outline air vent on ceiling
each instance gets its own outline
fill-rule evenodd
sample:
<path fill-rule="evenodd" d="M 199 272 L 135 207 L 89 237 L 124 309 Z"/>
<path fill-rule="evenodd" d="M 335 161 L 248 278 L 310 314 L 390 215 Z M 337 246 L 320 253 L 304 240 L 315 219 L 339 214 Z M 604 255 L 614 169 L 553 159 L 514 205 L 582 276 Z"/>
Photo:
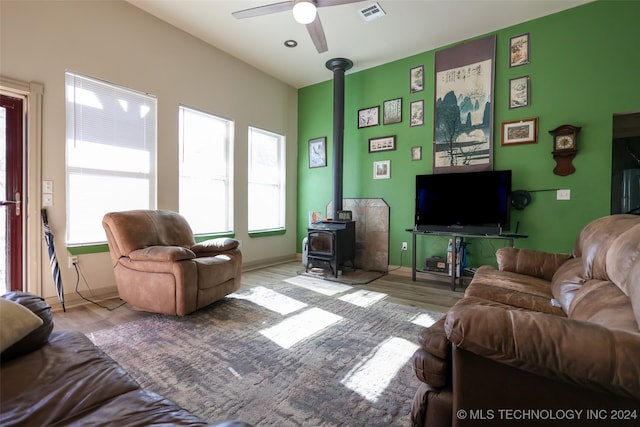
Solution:
<path fill-rule="evenodd" d="M 359 13 L 363 19 L 367 22 L 381 17 L 387 15 L 377 2 L 364 8 L 359 10 Z"/>

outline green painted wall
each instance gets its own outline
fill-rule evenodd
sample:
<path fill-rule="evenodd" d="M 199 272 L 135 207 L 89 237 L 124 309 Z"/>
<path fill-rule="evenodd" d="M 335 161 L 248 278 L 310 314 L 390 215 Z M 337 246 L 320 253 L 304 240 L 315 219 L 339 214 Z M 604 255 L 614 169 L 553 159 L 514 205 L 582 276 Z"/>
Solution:
<path fill-rule="evenodd" d="M 521 211 L 512 211 L 512 228 L 519 221 L 519 231 L 531 237 L 517 241 L 516 246 L 558 252 L 570 252 L 579 231 L 588 221 L 610 213 L 612 114 L 640 110 L 640 60 L 637 43 L 640 38 L 640 1 L 598 1 L 556 14 L 497 31 L 496 57 L 494 119 L 494 169 L 513 169 L 513 189 L 537 190 L 562 188 L 571 190 L 571 201 L 557 201 L 555 192 L 534 192 L 531 205 Z M 432 173 L 434 50 L 357 73 L 346 73 L 345 91 L 344 198 L 383 198 L 391 207 L 390 264 L 399 266 L 401 241 L 410 241 L 410 234 L 404 230 L 413 226 L 415 174 Z M 311 210 L 324 211 L 332 196 L 332 80 L 299 89 L 299 124 L 298 251 L 308 223 L 307 213 Z M 552 138 L 547 131 L 567 123 L 583 127 L 579 135 L 579 151 L 574 161 L 577 172 L 565 178 L 553 174 Z M 403 123 L 357 129 L 357 109 L 380 105 L 386 100 L 402 97 Z M 500 122 L 533 117 L 539 117 L 539 143 L 506 147 L 500 147 Z M 510 110 L 508 106 L 508 79 L 525 75 L 531 76 L 531 101 L 529 106 Z M 531 63 L 510 69 L 508 61 L 509 38 L 526 32 L 530 34 Z M 468 248 L 470 265 L 493 263 L 495 250 L 503 244 L 498 241 L 476 239 Z M 308 169 L 308 139 L 326 136 L 328 143 L 328 167 Z M 368 138 L 397 135 L 397 150 L 368 154 Z M 419 262 L 432 255 L 444 255 L 447 242 L 421 239 L 417 252 Z M 419 65 L 425 66 L 425 91 L 409 95 L 409 69 Z M 410 101 L 425 99 L 425 125 L 411 128 L 408 121 Z M 391 159 L 391 180 L 373 180 L 373 161 Z M 411 146 L 423 146 L 422 161 L 412 161 L 409 154 Z M 403 256 L 402 265 L 410 265 L 410 252 Z M 327 69 L 328 79 L 333 77 Z"/>

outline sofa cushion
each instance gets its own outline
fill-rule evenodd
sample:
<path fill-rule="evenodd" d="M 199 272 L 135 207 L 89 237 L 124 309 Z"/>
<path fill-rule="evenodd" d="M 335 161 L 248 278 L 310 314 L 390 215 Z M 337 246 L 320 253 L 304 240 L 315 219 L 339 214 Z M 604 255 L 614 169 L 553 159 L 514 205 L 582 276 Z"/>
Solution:
<path fill-rule="evenodd" d="M 141 249 L 135 250 L 129 253 L 129 258 L 133 261 L 151 261 L 163 263 L 167 263 L 185 260 L 189 260 L 195 258 L 196 256 L 192 251 L 187 248 L 176 246 L 151 246 Z"/>
<path fill-rule="evenodd" d="M 632 274 L 632 268 L 640 262 L 640 223 L 625 232 L 613 241 L 607 252 L 606 263 L 607 274 L 611 279 L 627 295 L 629 295 L 629 287 L 640 287 L 640 278 L 636 275 Z"/>
<path fill-rule="evenodd" d="M 29 309 L 15 302 L 2 298 L 0 300 L 0 352 L 4 352 L 8 348 L 15 344 L 39 327 L 43 323 L 42 319 L 37 316 Z"/>
<path fill-rule="evenodd" d="M 450 359 L 441 359 L 421 348 L 416 350 L 413 356 L 414 372 L 419 380 L 434 387 L 443 387 L 451 384 L 451 368 Z"/>
<path fill-rule="evenodd" d="M 127 256 L 133 251 L 151 246 L 181 246 L 189 249 L 194 243 L 193 232 L 185 218 L 176 212 L 160 210 L 133 210 L 129 211 L 107 213 L 103 218 L 103 225 L 107 234 L 111 234 L 110 244 L 112 244 L 111 250 L 116 258 Z M 118 247 L 113 247 L 114 242 L 118 242 Z"/>
<path fill-rule="evenodd" d="M 565 312 L 559 307 L 553 306 L 551 302 L 553 298 L 549 281 L 531 276 L 507 271 L 500 271 L 492 266 L 481 266 L 476 272 L 472 281 L 465 291 L 465 297 L 472 296 L 516 307 L 549 313 L 562 316 L 566 316 Z"/>
<path fill-rule="evenodd" d="M 552 253 L 529 249 L 523 249 L 511 247 L 497 249 L 496 256 L 499 270 L 509 271 L 547 280 L 551 280 L 557 268 L 570 258 L 572 254 L 564 254 Z"/>
<path fill-rule="evenodd" d="M 630 300 L 615 284 L 609 281 L 599 280 L 588 280 L 575 293 L 568 315 L 570 318 L 595 323 L 610 329 L 615 329 L 633 332 L 640 332 Z"/>
<path fill-rule="evenodd" d="M 631 271 L 631 277 L 634 277 L 634 286 L 628 287 L 629 296 L 630 302 L 632 306 L 634 312 L 638 327 L 640 327 L 640 285 L 638 282 L 640 279 L 640 262 L 637 262 Z"/>
<path fill-rule="evenodd" d="M 2 298 L 15 302 L 28 309 L 42 320 L 42 324 L 28 334 L 2 352 L 1 360 L 4 362 L 11 359 L 28 353 L 38 349 L 47 343 L 50 335 L 53 329 L 53 319 L 50 306 L 41 297 L 28 292 L 14 291 L 2 296 Z"/>
<path fill-rule="evenodd" d="M 635 316 L 637 325 L 640 327 L 640 223 L 622 234 L 612 243 L 607 254 L 606 263 L 607 273 L 611 279 L 620 289 L 624 293 L 628 296 Z"/>
<path fill-rule="evenodd" d="M 198 282 L 198 290 L 207 289 L 226 282 L 233 279 L 237 276 L 237 272 L 239 265 L 239 258 L 233 255 L 225 254 L 220 255 L 194 259 L 197 268 Z"/>
<path fill-rule="evenodd" d="M 636 215 L 613 215 L 596 219 L 585 226 L 581 231 L 576 241 L 574 249 L 574 256 L 583 258 L 584 278 L 589 279 L 611 280 L 607 273 L 607 253 L 612 243 L 623 233 L 640 223 L 640 216 Z"/>
<path fill-rule="evenodd" d="M 152 391 L 141 389 L 136 389 L 113 397 L 100 405 L 75 416 L 72 425 L 79 426 L 186 426 L 192 427 L 201 426 L 212 426 L 195 415 L 180 407 L 175 403 Z"/>
<path fill-rule="evenodd" d="M 551 281 L 551 291 L 554 298 L 560 305 L 565 313 L 569 313 L 572 302 L 576 292 L 581 288 L 585 281 L 582 276 L 583 266 L 582 258 L 574 258 L 567 261 L 560 266 L 554 275 Z"/>

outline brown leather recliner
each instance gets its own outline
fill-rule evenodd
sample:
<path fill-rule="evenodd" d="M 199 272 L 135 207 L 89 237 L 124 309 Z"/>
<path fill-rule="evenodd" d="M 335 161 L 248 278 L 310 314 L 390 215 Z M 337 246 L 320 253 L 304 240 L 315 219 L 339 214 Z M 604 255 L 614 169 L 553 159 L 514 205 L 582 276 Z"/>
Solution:
<path fill-rule="evenodd" d="M 184 316 L 210 304 L 239 289 L 241 285 L 242 256 L 238 240 L 227 238 L 210 239 L 196 244 L 192 230 L 184 217 L 175 212 L 163 210 L 133 210 L 107 213 L 103 219 L 119 296 L 138 310 L 173 315 Z"/>

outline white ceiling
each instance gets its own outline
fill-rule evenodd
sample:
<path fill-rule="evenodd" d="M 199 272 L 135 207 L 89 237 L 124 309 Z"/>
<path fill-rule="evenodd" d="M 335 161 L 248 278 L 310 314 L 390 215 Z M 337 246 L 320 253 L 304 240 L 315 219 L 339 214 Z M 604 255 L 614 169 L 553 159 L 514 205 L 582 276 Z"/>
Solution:
<path fill-rule="evenodd" d="M 362 70 L 431 50 L 583 4 L 592 0 L 377 0 L 387 16 L 366 23 L 357 11 L 376 2 L 372 0 L 364 0 L 355 3 L 318 9 L 328 44 L 328 51 L 318 54 L 304 25 L 296 23 L 290 11 L 239 20 L 232 17 L 231 12 L 278 2 L 284 0 L 127 0 L 128 2 L 292 86 L 298 88 L 332 79 L 333 73 L 324 66 L 329 59 L 343 57 L 353 61 L 354 66 L 347 74 Z M 284 47 L 284 40 L 295 39 L 299 45 L 294 48 Z M 530 43 L 535 44 L 535 37 Z"/>

